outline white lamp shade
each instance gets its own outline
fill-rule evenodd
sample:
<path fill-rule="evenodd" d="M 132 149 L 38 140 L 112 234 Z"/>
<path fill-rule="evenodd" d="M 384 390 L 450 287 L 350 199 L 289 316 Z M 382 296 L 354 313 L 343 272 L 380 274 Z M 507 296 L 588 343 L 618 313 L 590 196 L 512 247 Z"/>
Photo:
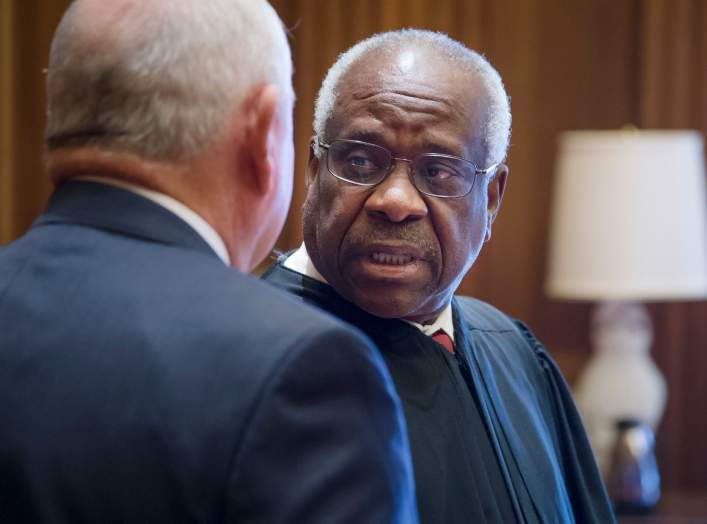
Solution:
<path fill-rule="evenodd" d="M 598 300 L 660 300 L 700 298 L 707 296 L 707 211 L 702 137 L 699 133 L 691 131 L 573 131 L 561 134 L 554 197 L 546 289 L 549 295 L 558 298 Z"/>

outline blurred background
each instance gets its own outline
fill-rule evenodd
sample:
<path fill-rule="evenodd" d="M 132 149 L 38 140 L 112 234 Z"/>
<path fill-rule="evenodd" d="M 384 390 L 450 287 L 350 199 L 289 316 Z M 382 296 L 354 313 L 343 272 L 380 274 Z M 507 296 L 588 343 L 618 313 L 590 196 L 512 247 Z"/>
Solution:
<path fill-rule="evenodd" d="M 339 53 L 371 33 L 405 27 L 416 27 L 442 31 L 487 56 L 503 78 L 512 101 L 513 123 L 509 185 L 492 240 L 464 282 L 461 291 L 488 301 L 529 324 L 557 360 L 571 383 L 589 356 L 588 328 L 591 305 L 550 300 L 543 293 L 557 135 L 568 129 L 617 129 L 627 124 L 643 128 L 707 130 L 707 2 L 699 0 L 277 0 L 272 2 L 289 29 L 295 67 L 294 85 L 298 98 L 295 116 L 297 167 L 293 203 L 288 222 L 277 246 L 281 249 L 295 248 L 301 241 L 300 209 L 305 195 L 304 172 L 314 97 L 324 74 Z M 70 0 L 0 0 L 0 244 L 7 243 L 25 231 L 42 209 L 51 190 L 43 169 L 42 144 L 44 101 L 43 71 L 53 30 Z M 667 411 L 657 434 L 657 453 L 665 491 L 688 505 L 707 489 L 707 301 L 649 305 L 655 328 L 653 357 L 668 381 Z"/>

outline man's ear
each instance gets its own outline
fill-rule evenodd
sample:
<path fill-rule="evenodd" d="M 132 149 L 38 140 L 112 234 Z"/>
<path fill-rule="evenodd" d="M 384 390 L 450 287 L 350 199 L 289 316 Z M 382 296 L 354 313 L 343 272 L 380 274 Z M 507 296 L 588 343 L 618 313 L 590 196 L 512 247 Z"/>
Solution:
<path fill-rule="evenodd" d="M 317 137 L 311 137 L 309 145 L 309 153 L 307 166 L 305 176 L 305 180 L 306 186 L 308 189 L 310 185 L 316 177 L 319 170 L 320 160 L 315 153 L 316 143 Z"/>
<path fill-rule="evenodd" d="M 485 242 L 489 241 L 491 237 L 492 225 L 499 211 L 505 190 L 509 169 L 505 164 L 500 164 L 496 169 L 491 179 L 488 183 L 487 194 L 487 224 Z"/>
<path fill-rule="evenodd" d="M 257 88 L 245 99 L 240 118 L 244 118 L 243 146 L 238 153 L 243 154 L 243 160 L 240 164 L 243 172 L 238 174 L 243 177 L 246 184 L 257 194 L 263 195 L 269 193 L 278 182 L 276 159 L 278 150 L 280 146 L 277 142 L 278 138 L 278 121 L 277 114 L 279 102 L 279 88 L 274 84 L 267 84 Z"/>

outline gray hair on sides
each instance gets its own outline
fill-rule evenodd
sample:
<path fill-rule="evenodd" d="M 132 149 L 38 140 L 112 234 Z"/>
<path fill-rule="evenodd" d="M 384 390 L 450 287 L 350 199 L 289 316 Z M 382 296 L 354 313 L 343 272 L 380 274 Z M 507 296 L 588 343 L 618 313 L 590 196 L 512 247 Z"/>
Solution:
<path fill-rule="evenodd" d="M 443 33 L 416 29 L 405 29 L 376 34 L 359 42 L 339 56 L 326 74 L 316 100 L 313 126 L 317 139 L 325 141 L 327 124 L 332 117 L 338 93 L 338 87 L 343 76 L 358 59 L 371 50 L 386 52 L 395 51 L 411 44 L 416 44 L 435 49 L 443 56 L 458 63 L 469 72 L 478 76 L 487 88 L 490 96 L 489 117 L 486 126 L 487 153 L 492 162 L 499 162 L 505 159 L 510 139 L 511 121 L 510 102 L 499 74 L 483 56 Z"/>
<path fill-rule="evenodd" d="M 292 62 L 282 23 L 270 5 L 264 0 L 141 0 L 124 2 L 126 7 L 112 19 L 103 32 L 91 26 L 95 19 L 83 12 L 85 2 L 76 0 L 66 12 L 52 42 L 47 80 L 47 122 L 45 138 L 49 150 L 65 147 L 90 146 L 135 154 L 146 159 L 176 161 L 191 157 L 205 148 L 221 135 L 233 114 L 250 90 L 260 84 L 276 83 L 282 97 L 292 97 Z"/>

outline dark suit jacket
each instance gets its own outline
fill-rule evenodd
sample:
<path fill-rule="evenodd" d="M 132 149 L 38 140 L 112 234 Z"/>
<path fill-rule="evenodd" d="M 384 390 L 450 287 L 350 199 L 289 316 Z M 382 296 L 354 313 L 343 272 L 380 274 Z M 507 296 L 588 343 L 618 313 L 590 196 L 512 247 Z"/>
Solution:
<path fill-rule="evenodd" d="M 384 364 L 368 341 L 352 329 L 224 265 L 196 232 L 169 211 L 128 191 L 96 183 L 68 181 L 55 192 L 46 211 L 24 237 L 0 250 L 0 522 L 148 522 L 369 523 L 416 522 L 409 452 L 400 407 Z"/>

